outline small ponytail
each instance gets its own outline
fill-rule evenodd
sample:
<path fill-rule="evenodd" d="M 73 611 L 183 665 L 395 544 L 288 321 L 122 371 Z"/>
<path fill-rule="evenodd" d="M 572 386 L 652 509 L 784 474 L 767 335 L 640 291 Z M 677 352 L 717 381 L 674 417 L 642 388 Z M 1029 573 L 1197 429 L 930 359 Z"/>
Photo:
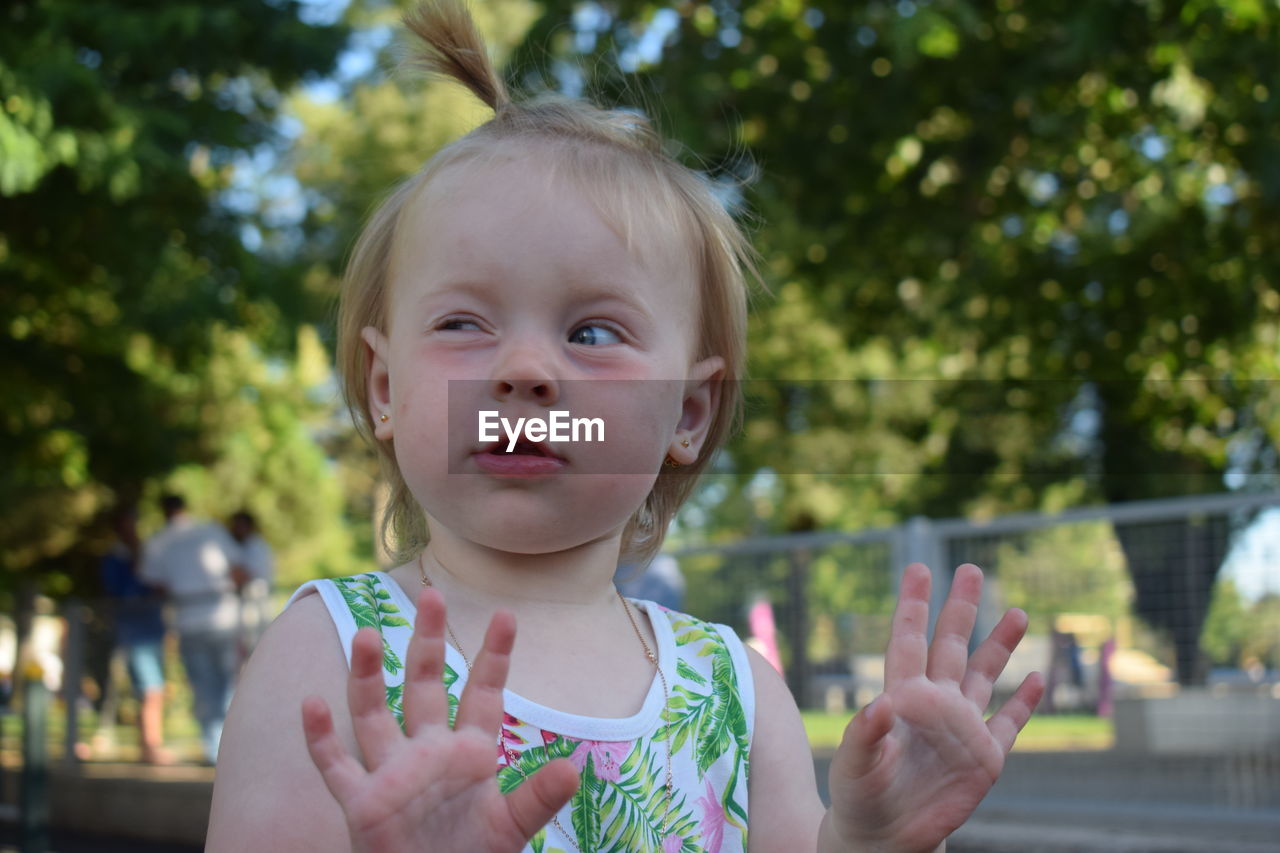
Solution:
<path fill-rule="evenodd" d="M 426 0 L 405 14 L 404 21 L 407 28 L 421 40 L 413 56 L 413 63 L 428 72 L 452 79 L 462 84 L 497 113 L 510 103 L 509 95 L 488 54 L 483 41 L 463 0 Z"/>

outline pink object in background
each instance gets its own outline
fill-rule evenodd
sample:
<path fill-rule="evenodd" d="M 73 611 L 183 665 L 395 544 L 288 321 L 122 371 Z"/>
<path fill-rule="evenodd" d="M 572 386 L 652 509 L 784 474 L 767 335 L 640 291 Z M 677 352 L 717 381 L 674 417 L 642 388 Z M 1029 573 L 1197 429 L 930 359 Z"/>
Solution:
<path fill-rule="evenodd" d="M 748 615 L 748 624 L 752 636 L 750 643 L 780 674 L 784 674 L 777 644 L 776 629 L 771 602 L 766 597 L 760 597 L 750 608 Z"/>

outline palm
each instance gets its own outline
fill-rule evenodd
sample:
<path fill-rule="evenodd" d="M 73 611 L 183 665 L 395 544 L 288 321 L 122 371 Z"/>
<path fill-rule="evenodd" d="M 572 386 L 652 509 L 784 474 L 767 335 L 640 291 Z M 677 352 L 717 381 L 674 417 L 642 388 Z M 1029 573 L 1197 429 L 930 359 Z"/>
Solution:
<path fill-rule="evenodd" d="M 506 797 L 499 792 L 495 776 L 496 746 L 502 711 L 502 693 L 515 628 L 509 614 L 496 614 L 459 705 L 455 727 L 449 727 L 447 700 L 442 682 L 444 607 L 434 590 L 423 590 L 407 658 L 404 703 L 406 736 L 387 709 L 381 667 L 381 638 L 371 628 L 360 631 L 354 640 L 348 694 L 352 722 L 364 765 L 346 751 L 335 732 L 325 702 L 312 696 L 303 705 L 304 729 L 312 758 L 345 815 L 354 850 L 390 853 L 436 849 L 501 853 L 519 851 L 573 794 L 578 776 L 570 762 L 552 762 Z"/>
<path fill-rule="evenodd" d="M 917 563 L 907 569 L 886 655 L 886 692 L 852 721 L 831 767 L 832 817 L 837 835 L 851 846 L 896 851 L 932 851 L 970 815 L 998 778 L 1013 742 L 1044 690 L 1037 674 L 1028 677 L 1011 698 L 989 721 L 983 718 L 993 685 L 1025 630 L 1025 614 L 1009 611 L 971 659 L 967 653 L 982 583 L 981 572 L 971 565 L 958 568 L 949 599 L 940 614 L 932 647 L 927 646 L 924 634 L 928 619 L 929 574 Z"/>

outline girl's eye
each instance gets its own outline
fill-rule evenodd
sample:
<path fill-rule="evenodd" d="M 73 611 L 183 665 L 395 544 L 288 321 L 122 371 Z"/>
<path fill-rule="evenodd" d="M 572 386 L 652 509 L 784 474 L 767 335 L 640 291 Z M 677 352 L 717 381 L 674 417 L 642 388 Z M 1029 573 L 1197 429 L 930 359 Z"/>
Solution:
<path fill-rule="evenodd" d="M 623 342 L 619 334 L 609 327 L 599 324 L 584 324 L 576 329 L 570 336 L 570 342 L 577 344 L 583 344 L 596 346 L 619 343 Z"/>
<path fill-rule="evenodd" d="M 462 318 L 451 318 L 442 322 L 438 328 L 442 330 L 459 330 L 463 327 L 469 326 L 478 330 L 479 326 L 473 321 Z"/>

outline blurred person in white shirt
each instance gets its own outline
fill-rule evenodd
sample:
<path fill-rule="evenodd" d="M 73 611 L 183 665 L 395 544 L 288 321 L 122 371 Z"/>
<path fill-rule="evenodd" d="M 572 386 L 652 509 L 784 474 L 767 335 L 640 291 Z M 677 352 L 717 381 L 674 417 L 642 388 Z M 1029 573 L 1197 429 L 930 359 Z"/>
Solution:
<path fill-rule="evenodd" d="M 272 550 L 264 538 L 260 535 L 255 517 L 246 510 L 240 510 L 231 517 L 230 532 L 240 550 L 240 565 L 244 568 L 247 578 L 240 589 L 241 605 L 240 609 L 242 654 L 246 659 L 274 616 L 270 596 L 274 581 L 274 560 Z"/>
<path fill-rule="evenodd" d="M 147 583 L 163 588 L 172 606 L 173 628 L 178 632 L 180 653 L 193 694 L 194 713 L 201 730 L 204 757 L 211 765 L 215 762 L 225 716 L 231 700 L 239 659 L 238 651 L 240 619 L 238 590 L 249 579 L 241 563 L 240 548 L 222 524 L 194 520 L 187 512 L 184 498 L 170 494 L 163 497 L 161 503 L 167 526 L 148 541 L 144 549 L 140 577 Z"/>

